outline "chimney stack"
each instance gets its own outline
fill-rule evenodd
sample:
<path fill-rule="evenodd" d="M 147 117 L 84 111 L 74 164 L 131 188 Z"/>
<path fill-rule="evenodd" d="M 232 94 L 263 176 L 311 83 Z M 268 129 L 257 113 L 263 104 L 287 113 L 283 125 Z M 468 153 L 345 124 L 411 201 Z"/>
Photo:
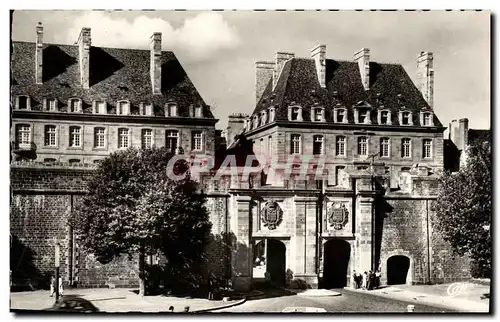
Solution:
<path fill-rule="evenodd" d="M 433 108 L 434 77 L 433 60 L 433 52 L 421 52 L 417 59 L 417 87 L 431 108 Z"/>
<path fill-rule="evenodd" d="M 284 65 L 286 61 L 290 59 L 295 57 L 295 53 L 277 52 L 275 58 L 275 67 L 273 75 L 273 91 L 277 83 L 280 75 Z"/>
<path fill-rule="evenodd" d="M 89 72 L 90 58 L 91 36 L 91 29 L 87 27 L 83 27 L 81 31 L 80 35 L 77 42 L 79 47 L 79 57 L 80 77 L 82 88 L 87 89 L 90 87 L 89 82 Z"/>
<path fill-rule="evenodd" d="M 238 134 L 242 133 L 245 128 L 245 121 L 248 117 L 248 115 L 247 114 L 239 113 L 234 113 L 228 116 L 228 124 L 227 128 L 225 132 L 226 138 L 226 144 L 228 147 L 233 143 L 235 138 Z"/>
<path fill-rule="evenodd" d="M 153 94 L 161 94 L 161 60 L 160 62 L 161 56 L 161 50 L 162 33 L 156 32 L 151 36 L 150 45 L 150 71 L 151 83 Z"/>
<path fill-rule="evenodd" d="M 36 28 L 36 43 L 35 66 L 35 80 L 36 84 L 42 84 L 43 82 L 43 26 L 41 22 L 38 22 L 38 24 Z"/>
<path fill-rule="evenodd" d="M 466 118 L 457 120 L 452 120 L 449 127 L 449 139 L 454 143 L 458 150 L 464 151 L 468 143 L 468 124 L 469 120 Z"/>
<path fill-rule="evenodd" d="M 369 74 L 370 70 L 369 66 L 370 60 L 370 50 L 367 48 L 362 48 L 362 49 L 354 54 L 354 61 L 357 61 L 359 67 L 362 83 L 365 90 L 369 90 L 370 88 L 370 81 Z"/>
<path fill-rule="evenodd" d="M 258 103 L 263 93 L 269 82 L 273 78 L 273 74 L 275 67 L 275 62 L 271 61 L 260 61 L 255 63 L 256 65 L 256 85 L 255 89 L 256 99 L 255 105 Z"/>
<path fill-rule="evenodd" d="M 315 61 L 316 69 L 319 82 L 320 86 L 323 88 L 327 87 L 326 86 L 326 45 L 322 44 L 319 44 L 311 50 L 311 56 Z"/>

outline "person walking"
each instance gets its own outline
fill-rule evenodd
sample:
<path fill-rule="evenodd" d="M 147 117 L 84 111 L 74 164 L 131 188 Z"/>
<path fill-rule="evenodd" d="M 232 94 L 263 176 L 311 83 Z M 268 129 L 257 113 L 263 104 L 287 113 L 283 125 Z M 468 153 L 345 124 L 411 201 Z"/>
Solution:
<path fill-rule="evenodd" d="M 366 270 L 363 274 L 362 279 L 362 287 L 365 291 L 367 287 L 367 281 L 368 275 L 367 277 L 367 273 Z"/>

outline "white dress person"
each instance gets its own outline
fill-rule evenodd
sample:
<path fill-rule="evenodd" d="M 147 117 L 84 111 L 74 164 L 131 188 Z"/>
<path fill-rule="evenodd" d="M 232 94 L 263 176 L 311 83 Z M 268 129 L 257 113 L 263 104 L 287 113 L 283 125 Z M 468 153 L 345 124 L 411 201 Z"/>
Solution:
<path fill-rule="evenodd" d="M 367 272 L 365 272 L 363 273 L 362 282 L 362 288 L 365 289 L 367 288 Z"/>
<path fill-rule="evenodd" d="M 55 291 L 55 279 L 56 278 L 52 277 L 50 285 L 50 295 L 51 297 L 54 295 Z M 59 295 L 63 296 L 63 282 L 61 277 L 59 277 L 58 287 L 59 291 Z"/>

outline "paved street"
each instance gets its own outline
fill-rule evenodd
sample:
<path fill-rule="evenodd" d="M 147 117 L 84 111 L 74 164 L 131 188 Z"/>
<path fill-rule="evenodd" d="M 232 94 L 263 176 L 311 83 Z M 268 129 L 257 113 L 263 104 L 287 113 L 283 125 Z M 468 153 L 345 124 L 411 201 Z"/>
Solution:
<path fill-rule="evenodd" d="M 337 296 L 311 297 L 296 295 L 283 296 L 281 291 L 276 290 L 271 293 L 267 292 L 269 297 L 262 299 L 249 300 L 241 305 L 226 309 L 220 310 L 213 312 L 232 312 L 236 313 L 251 312 L 280 312 L 288 307 L 313 307 L 322 308 L 331 313 L 340 312 L 353 312 L 357 313 L 380 312 L 405 313 L 407 309 L 408 304 L 415 304 L 415 312 L 420 313 L 429 313 L 454 312 L 452 310 L 400 301 L 379 297 L 368 294 L 352 292 L 347 290 L 339 289 L 335 289 L 343 295 Z"/>

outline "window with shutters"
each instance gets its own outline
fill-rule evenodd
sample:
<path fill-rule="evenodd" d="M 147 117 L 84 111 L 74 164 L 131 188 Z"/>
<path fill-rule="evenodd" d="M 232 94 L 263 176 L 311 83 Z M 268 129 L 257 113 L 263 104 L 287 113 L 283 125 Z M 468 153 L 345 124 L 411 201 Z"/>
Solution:
<path fill-rule="evenodd" d="M 45 146 L 51 147 L 55 147 L 57 146 L 56 135 L 57 135 L 56 131 L 57 129 L 55 125 L 46 125 L 45 128 L 44 142 Z"/>
<path fill-rule="evenodd" d="M 81 127 L 75 126 L 73 126 L 69 128 L 70 137 L 69 140 L 69 146 L 72 147 L 81 147 L 82 140 L 81 139 Z"/>
<path fill-rule="evenodd" d="M 122 149 L 127 148 L 128 148 L 130 144 L 129 140 L 129 129 L 125 128 L 119 128 L 118 131 L 118 148 Z"/>

